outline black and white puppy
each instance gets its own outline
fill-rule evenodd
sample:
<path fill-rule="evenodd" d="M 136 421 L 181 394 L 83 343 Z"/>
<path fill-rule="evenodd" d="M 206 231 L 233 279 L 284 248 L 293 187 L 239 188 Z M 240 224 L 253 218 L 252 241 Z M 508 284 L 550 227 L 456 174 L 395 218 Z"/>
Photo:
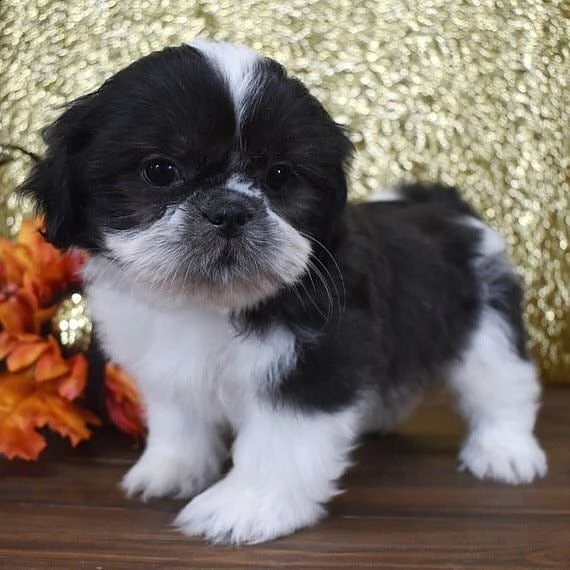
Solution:
<path fill-rule="evenodd" d="M 546 458 L 533 434 L 540 389 L 526 350 L 520 311 L 521 293 L 500 236 L 481 222 L 452 188 L 411 185 L 400 189 L 381 202 L 347 205 L 346 171 L 353 147 L 343 132 L 306 88 L 275 62 L 237 45 L 198 42 L 150 54 L 113 76 L 95 92 L 76 101 L 46 132 L 47 153 L 24 185 L 47 218 L 47 238 L 58 247 L 81 247 L 92 253 L 85 274 L 92 313 L 107 354 L 135 376 L 147 406 L 149 435 L 145 453 L 123 479 L 124 491 L 144 497 L 195 496 L 176 519 L 183 532 L 232 543 L 259 543 L 319 521 L 350 461 L 349 455 L 361 433 L 390 430 L 411 410 L 424 388 L 444 383 L 454 391 L 469 428 L 459 461 L 476 476 L 515 484 L 529 482 L 546 472 Z M 230 473 L 221 476 L 227 452 L 224 436 L 228 429 L 235 435 Z"/>

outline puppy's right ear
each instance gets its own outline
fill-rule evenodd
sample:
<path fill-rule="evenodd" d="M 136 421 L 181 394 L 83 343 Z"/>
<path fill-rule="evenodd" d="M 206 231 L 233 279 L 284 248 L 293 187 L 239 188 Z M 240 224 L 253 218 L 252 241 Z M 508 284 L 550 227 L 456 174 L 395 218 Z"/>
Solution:
<path fill-rule="evenodd" d="M 92 139 L 97 92 L 76 100 L 55 122 L 43 131 L 42 136 L 47 146 L 46 154 L 32 170 L 29 176 L 21 186 L 20 191 L 25 195 L 34 199 L 40 212 L 45 216 L 45 238 L 58 248 L 67 248 L 71 246 L 91 247 L 90 232 L 85 214 L 88 196 L 87 189 L 83 183 L 82 168 L 84 152 Z"/>

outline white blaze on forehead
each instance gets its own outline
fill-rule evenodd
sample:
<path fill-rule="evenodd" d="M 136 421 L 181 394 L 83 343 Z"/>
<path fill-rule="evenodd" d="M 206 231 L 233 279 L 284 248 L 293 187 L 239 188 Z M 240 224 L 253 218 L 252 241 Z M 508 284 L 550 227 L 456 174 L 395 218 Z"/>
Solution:
<path fill-rule="evenodd" d="M 254 70 L 257 62 L 261 60 L 261 56 L 254 51 L 244 46 L 222 42 L 214 42 L 200 39 L 189 44 L 204 54 L 218 69 L 222 74 L 228 86 L 233 99 L 237 118 L 239 123 L 248 94 L 254 88 L 256 77 Z"/>
<path fill-rule="evenodd" d="M 238 175 L 233 175 L 227 180 L 226 185 L 227 189 L 236 192 L 249 196 L 258 197 L 263 197 L 263 194 L 259 188 L 255 187 L 253 183 L 242 177 Z"/>

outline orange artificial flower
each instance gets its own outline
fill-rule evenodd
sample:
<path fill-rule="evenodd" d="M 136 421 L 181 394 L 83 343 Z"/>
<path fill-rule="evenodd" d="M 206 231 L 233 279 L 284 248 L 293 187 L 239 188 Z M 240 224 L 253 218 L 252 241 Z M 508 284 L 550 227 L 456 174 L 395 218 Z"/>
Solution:
<path fill-rule="evenodd" d="M 66 360 L 62 356 L 58 343 L 50 336 L 45 339 L 38 335 L 26 333 L 14 334 L 3 330 L 0 334 L 0 359 L 5 360 L 7 371 L 0 375 L 0 452 L 9 458 L 18 457 L 29 460 L 36 459 L 45 446 L 45 439 L 35 430 L 45 426 L 70 439 L 74 446 L 91 436 L 87 424 L 99 425 L 99 420 L 95 415 L 71 403 L 84 392 L 87 381 L 88 365 L 84 354 L 78 354 Z"/>
<path fill-rule="evenodd" d="M 86 259 L 86 253 L 76 250 L 69 250 L 63 253 L 45 241 L 41 232 L 42 224 L 40 220 L 34 221 L 24 221 L 20 230 L 19 243 L 22 247 L 26 247 L 29 253 L 31 263 L 24 275 L 23 282 L 24 287 L 33 291 L 42 305 L 53 303 L 57 297 L 74 285 L 78 285 L 80 281 L 80 271 Z"/>
<path fill-rule="evenodd" d="M 63 358 L 60 347 L 56 340 L 50 335 L 45 338 L 34 334 L 12 334 L 3 330 L 0 334 L 0 359 L 5 361 L 8 372 L 20 372 L 28 368 L 33 367 L 32 375 L 37 382 L 43 382 L 51 380 L 70 374 L 75 362 L 74 357 L 67 360 Z M 81 374 L 83 390 L 87 377 L 87 370 Z"/>
<path fill-rule="evenodd" d="M 0 324 L 4 330 L 16 333 L 39 333 L 41 326 L 53 317 L 56 309 L 55 304 L 60 296 L 72 287 L 79 284 L 81 268 L 85 260 L 85 254 L 75 251 L 62 253 L 46 242 L 40 232 L 41 224 L 37 221 L 23 221 L 18 243 L 14 243 L 6 238 L 0 238 Z"/>
<path fill-rule="evenodd" d="M 91 436 L 88 424 L 97 425 L 101 422 L 89 411 L 79 408 L 72 403 L 70 396 L 75 397 L 83 388 L 85 381 L 80 370 L 87 370 L 82 364 L 74 368 L 74 372 L 78 372 L 74 378 L 71 374 L 49 382 L 37 382 L 29 370 L 19 373 L 5 373 L 0 382 L 0 452 L 10 459 L 17 457 L 28 460 L 35 460 L 46 445 L 45 438 L 35 430 L 46 426 L 63 436 L 68 437 L 74 446 Z M 77 355 L 77 363 L 85 358 L 81 355 Z M 78 384 L 70 389 L 72 383 Z"/>
<path fill-rule="evenodd" d="M 63 294 L 79 284 L 79 270 L 86 256 L 76 253 L 61 253 L 45 241 L 40 233 L 41 221 L 23 221 L 17 244 L 5 238 L 0 238 L 0 358 L 6 369 L 0 373 L 0 452 L 11 458 L 16 456 L 26 459 L 34 459 L 45 446 L 44 438 L 35 430 L 44 426 L 70 438 L 74 445 L 90 436 L 86 423 L 97 424 L 99 420 L 91 413 L 76 406 L 73 401 L 84 392 L 87 380 L 87 359 L 81 354 L 65 359 L 57 342 L 52 336 L 42 334 L 57 310 L 57 303 Z"/>
<path fill-rule="evenodd" d="M 56 339 L 49 334 L 51 321 L 63 296 L 80 286 L 80 271 L 87 255 L 74 251 L 60 252 L 43 239 L 40 221 L 24 221 L 17 243 L 0 237 L 0 358 L 5 370 L 0 369 L 0 452 L 10 458 L 36 459 L 47 443 L 37 429 L 46 426 L 71 440 L 73 445 L 91 436 L 87 424 L 96 425 L 100 423 L 96 416 L 73 402 L 84 393 L 88 375 L 88 361 L 82 353 L 65 359 Z M 115 365 L 107 364 L 105 376 L 105 395 L 109 416 L 118 428 L 136 438 L 142 438 L 145 432 L 142 420 L 142 406 L 131 379 Z"/>
<path fill-rule="evenodd" d="M 142 403 L 134 384 L 130 378 L 121 368 L 116 365 L 111 363 L 107 363 L 105 371 L 105 396 L 107 411 L 111 420 L 123 432 L 139 440 L 144 438 L 146 431 L 143 421 L 144 411 Z"/>

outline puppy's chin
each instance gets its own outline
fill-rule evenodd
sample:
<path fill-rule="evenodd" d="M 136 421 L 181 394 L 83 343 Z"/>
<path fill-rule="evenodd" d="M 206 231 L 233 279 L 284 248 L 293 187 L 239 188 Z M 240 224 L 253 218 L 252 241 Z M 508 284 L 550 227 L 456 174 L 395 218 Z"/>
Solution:
<path fill-rule="evenodd" d="M 273 296 L 284 287 L 293 286 L 306 271 L 311 253 L 310 242 L 280 217 L 272 214 L 269 229 L 256 239 L 246 237 L 228 240 L 211 236 L 200 240 L 201 247 L 194 247 L 174 231 L 164 232 L 164 221 L 159 221 L 148 229 L 139 231 L 113 232 L 106 237 L 107 253 L 94 255 L 87 265 L 84 274 L 87 284 L 97 284 L 122 290 L 158 308 L 174 310 L 188 304 L 201 303 L 221 310 L 238 311 L 252 307 Z"/>

